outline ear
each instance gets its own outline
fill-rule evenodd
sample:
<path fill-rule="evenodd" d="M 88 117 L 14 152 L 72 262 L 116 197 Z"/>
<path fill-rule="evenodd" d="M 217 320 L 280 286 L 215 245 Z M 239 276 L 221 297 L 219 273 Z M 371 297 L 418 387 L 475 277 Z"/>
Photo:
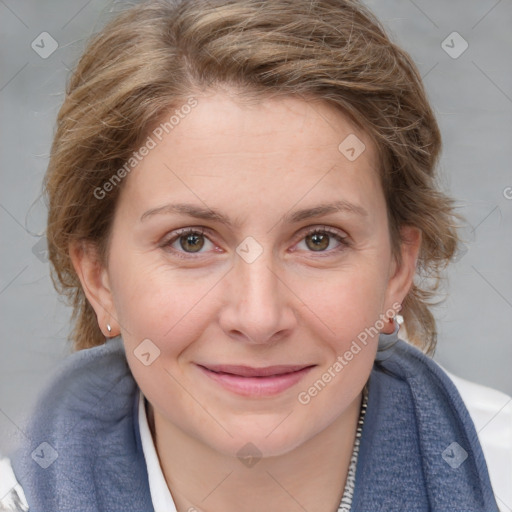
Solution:
<path fill-rule="evenodd" d="M 416 273 L 416 266 L 422 239 L 422 234 L 420 229 L 413 226 L 403 226 L 400 231 L 402 241 L 400 249 L 401 255 L 401 265 L 394 259 L 390 269 L 390 273 L 386 293 L 385 310 L 394 309 L 392 305 L 402 304 L 413 283 L 414 277 Z M 390 327 L 391 333 L 394 328 Z"/>
<path fill-rule="evenodd" d="M 80 241 L 70 243 L 69 253 L 75 270 L 78 276 L 87 299 L 95 311 L 99 327 L 103 333 L 107 338 L 116 336 L 120 333 L 120 329 L 116 314 L 107 270 L 101 260 L 96 246 L 90 242 Z M 111 327 L 110 333 L 107 328 L 108 323 Z"/>

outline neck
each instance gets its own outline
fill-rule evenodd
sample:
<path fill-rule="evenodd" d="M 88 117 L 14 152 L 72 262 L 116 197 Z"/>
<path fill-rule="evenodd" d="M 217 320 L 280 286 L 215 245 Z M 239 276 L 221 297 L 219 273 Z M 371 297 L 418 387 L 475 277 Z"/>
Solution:
<path fill-rule="evenodd" d="M 148 419 L 164 476 L 171 493 L 178 512 L 245 512 L 260 510 L 270 512 L 314 510 L 320 512 L 337 512 L 344 488 L 355 438 L 361 402 L 360 393 L 342 415 L 321 432 L 289 452 L 279 456 L 262 458 L 256 464 L 249 467 L 243 465 L 238 458 L 219 453 L 164 419 L 148 404 Z"/>

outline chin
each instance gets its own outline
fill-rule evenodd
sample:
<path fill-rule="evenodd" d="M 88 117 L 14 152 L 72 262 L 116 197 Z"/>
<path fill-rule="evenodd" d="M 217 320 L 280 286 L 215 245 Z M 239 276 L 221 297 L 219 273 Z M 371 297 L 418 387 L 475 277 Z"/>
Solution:
<path fill-rule="evenodd" d="M 211 435 L 203 439 L 214 450 L 227 456 L 239 458 L 243 463 L 246 458 L 260 458 L 277 457 L 288 453 L 305 443 L 312 437 L 314 437 L 314 433 L 310 433 L 291 425 L 286 425 L 287 419 L 281 424 L 282 419 L 263 422 L 256 426 L 253 420 L 247 418 L 247 422 L 238 422 L 236 426 L 226 427 L 233 437 L 224 436 L 220 439 L 212 439 Z"/>

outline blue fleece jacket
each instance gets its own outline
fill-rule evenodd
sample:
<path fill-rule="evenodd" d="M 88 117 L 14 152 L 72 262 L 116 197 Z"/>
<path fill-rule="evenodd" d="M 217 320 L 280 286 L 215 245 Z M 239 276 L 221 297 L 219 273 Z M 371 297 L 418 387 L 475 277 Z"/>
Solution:
<path fill-rule="evenodd" d="M 397 328 L 393 334 L 380 336 L 380 349 L 370 376 L 368 406 L 361 440 L 352 508 L 353 512 L 433 511 L 438 512 L 498 512 L 482 451 L 471 419 L 454 385 L 439 367 L 420 351 L 399 339 Z M 127 363 L 122 340 L 118 337 L 101 346 L 75 353 L 65 361 L 59 373 L 38 402 L 27 431 L 27 440 L 13 456 L 14 472 L 25 493 L 31 512 L 130 512 L 153 511 L 137 416 L 138 390 Z"/>

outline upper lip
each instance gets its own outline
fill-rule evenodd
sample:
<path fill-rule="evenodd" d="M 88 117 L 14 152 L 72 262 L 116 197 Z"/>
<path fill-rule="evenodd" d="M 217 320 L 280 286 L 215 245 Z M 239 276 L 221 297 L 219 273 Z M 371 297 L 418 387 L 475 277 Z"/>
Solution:
<path fill-rule="evenodd" d="M 258 368 L 240 365 L 199 365 L 214 372 L 225 373 L 246 377 L 262 377 L 285 374 L 301 370 L 305 368 L 313 366 L 314 365 L 277 365 Z"/>

